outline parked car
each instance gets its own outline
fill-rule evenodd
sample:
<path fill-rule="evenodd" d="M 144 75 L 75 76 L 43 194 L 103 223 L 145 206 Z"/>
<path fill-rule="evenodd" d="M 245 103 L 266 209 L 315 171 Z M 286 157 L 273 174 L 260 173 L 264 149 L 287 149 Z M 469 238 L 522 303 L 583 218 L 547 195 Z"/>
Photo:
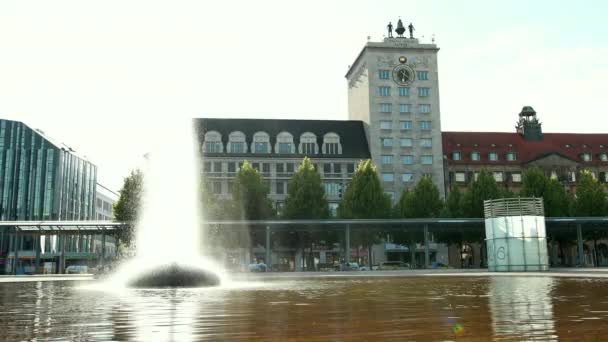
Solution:
<path fill-rule="evenodd" d="M 340 270 L 343 271 L 358 271 L 360 268 L 358 264 L 359 263 L 351 262 L 345 262 L 340 265 Z"/>
<path fill-rule="evenodd" d="M 250 272 L 266 272 L 267 270 L 267 265 L 263 263 L 259 263 L 257 264 L 249 264 L 249 266 L 248 267 Z"/>
<path fill-rule="evenodd" d="M 450 268 L 449 266 L 440 262 L 432 262 L 431 264 L 431 268 L 436 268 L 434 269 L 440 268 L 445 269 Z"/>
<path fill-rule="evenodd" d="M 409 264 L 403 262 L 397 261 L 388 261 L 380 264 L 379 270 L 396 270 L 409 269 Z"/>
<path fill-rule="evenodd" d="M 67 267 L 65 271 L 66 274 L 80 274 L 89 273 L 88 270 L 88 266 L 78 265 L 71 265 Z"/>

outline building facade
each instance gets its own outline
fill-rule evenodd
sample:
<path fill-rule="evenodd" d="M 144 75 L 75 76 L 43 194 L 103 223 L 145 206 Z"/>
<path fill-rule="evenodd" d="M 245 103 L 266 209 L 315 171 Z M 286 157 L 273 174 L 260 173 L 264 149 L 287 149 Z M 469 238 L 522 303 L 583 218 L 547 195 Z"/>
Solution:
<path fill-rule="evenodd" d="M 231 119 L 196 119 L 197 132 L 203 159 L 203 173 L 213 192 L 220 198 L 229 198 L 232 193 L 232 181 L 245 160 L 258 170 L 267 182 L 270 190 L 270 198 L 280 212 L 287 193 L 287 184 L 304 157 L 309 157 L 322 177 L 331 211 L 335 214 L 343 189 L 351 179 L 358 162 L 370 158 L 369 150 L 365 134 L 364 123 L 359 121 L 302 120 Z"/>
<path fill-rule="evenodd" d="M 441 129 L 437 54 L 439 50 L 435 44 L 422 44 L 417 38 L 389 37 L 380 42 L 368 42 L 350 67 L 345 77 L 348 82 L 348 111 L 350 120 L 361 120 L 368 125 L 367 134 L 373 163 L 377 165 L 386 192 L 396 200 L 403 190 L 412 188 L 417 181 L 424 175 L 430 176 L 436 184 L 442 185 L 444 176 L 442 156 Z"/>
<path fill-rule="evenodd" d="M 96 166 L 64 144 L 55 143 L 40 130 L 35 130 L 20 122 L 8 120 L 0 120 L 0 220 L 90 220 L 95 218 L 95 191 L 97 172 Z"/>
<path fill-rule="evenodd" d="M 569 192 L 574 190 L 579 173 L 584 170 L 589 170 L 602 183 L 608 182 L 608 134 L 543 133 L 542 126 L 533 107 L 525 106 L 520 113 L 515 132 L 511 133 L 497 132 L 442 132 L 443 148 L 445 155 L 445 186 L 448 191 L 455 187 L 466 188 L 470 181 L 474 179 L 481 169 L 485 169 L 492 173 L 496 181 L 507 189 L 517 192 L 521 189 L 523 173 L 529 168 L 536 167 L 543 169 L 547 176 L 559 180 Z"/>
<path fill-rule="evenodd" d="M 109 221 L 114 219 L 113 210 L 113 205 L 118 199 L 118 194 L 111 190 L 101 184 L 97 183 L 96 188 L 95 215 L 95 219 L 101 221 L 105 220 Z"/>

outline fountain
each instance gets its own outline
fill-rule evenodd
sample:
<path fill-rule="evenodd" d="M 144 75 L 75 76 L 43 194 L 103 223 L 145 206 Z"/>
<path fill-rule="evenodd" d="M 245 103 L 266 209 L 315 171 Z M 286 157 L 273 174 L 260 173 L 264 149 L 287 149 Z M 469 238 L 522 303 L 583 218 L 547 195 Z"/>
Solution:
<path fill-rule="evenodd" d="M 136 233 L 136 245 L 137 253 L 135 259 L 120 269 L 116 276 L 119 283 L 132 287 L 194 287 L 219 285 L 224 277 L 220 268 L 209 260 L 203 257 L 200 252 L 204 245 L 200 222 L 202 218 L 199 194 L 200 189 L 199 182 L 200 169 L 192 120 L 173 120 L 174 127 L 167 127 L 149 155 L 144 170 L 144 188 L 143 201 Z"/>

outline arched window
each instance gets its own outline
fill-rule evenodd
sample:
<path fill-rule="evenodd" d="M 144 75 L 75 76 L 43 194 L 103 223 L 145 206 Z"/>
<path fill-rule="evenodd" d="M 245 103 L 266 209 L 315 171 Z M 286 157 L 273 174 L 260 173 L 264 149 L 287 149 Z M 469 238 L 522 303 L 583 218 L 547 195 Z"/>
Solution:
<path fill-rule="evenodd" d="M 295 147 L 293 141 L 293 135 L 287 132 L 282 132 L 277 135 L 277 141 L 275 147 L 275 152 L 281 154 L 291 154 L 295 153 Z"/>
<path fill-rule="evenodd" d="M 342 154 L 342 147 L 340 141 L 340 136 L 337 134 L 332 132 L 324 135 L 322 148 L 323 154 Z"/>
<path fill-rule="evenodd" d="M 311 155 L 318 154 L 318 148 L 316 135 L 310 132 L 304 132 L 300 137 L 299 152 L 300 154 Z"/>
<path fill-rule="evenodd" d="M 223 153 L 223 146 L 220 133 L 216 131 L 210 131 L 205 133 L 203 147 L 202 145 L 203 152 L 208 153 Z"/>
<path fill-rule="evenodd" d="M 254 153 L 258 153 L 263 154 L 271 153 L 270 146 L 270 140 L 269 135 L 265 132 L 260 132 L 256 132 L 253 136 L 253 139 L 250 150 Z"/>
<path fill-rule="evenodd" d="M 229 153 L 246 153 L 247 151 L 247 147 L 245 137 L 246 139 L 245 134 L 239 131 L 236 131 L 231 133 L 230 132 L 228 145 L 227 148 Z"/>

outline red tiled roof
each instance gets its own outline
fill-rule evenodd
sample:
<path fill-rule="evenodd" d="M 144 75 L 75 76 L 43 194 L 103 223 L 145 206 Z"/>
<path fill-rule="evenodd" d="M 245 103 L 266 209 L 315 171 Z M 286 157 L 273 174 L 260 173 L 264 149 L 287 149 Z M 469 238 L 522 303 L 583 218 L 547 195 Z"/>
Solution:
<path fill-rule="evenodd" d="M 577 162 L 595 165 L 600 164 L 608 166 L 608 162 L 600 161 L 599 153 L 608 153 L 608 134 L 548 133 L 544 133 L 542 141 L 526 141 L 519 133 L 489 132 L 442 132 L 442 138 L 443 152 L 452 164 L 486 163 L 507 164 L 524 164 L 550 154 L 558 154 Z M 488 152 L 499 152 L 498 161 L 489 161 Z M 506 152 L 516 152 L 516 161 L 506 161 Z M 581 153 L 591 153 L 593 159 L 589 162 L 582 161 Z M 452 154 L 455 150 L 461 152 L 461 161 L 452 161 Z M 471 161 L 472 151 L 480 152 L 480 161 Z"/>

